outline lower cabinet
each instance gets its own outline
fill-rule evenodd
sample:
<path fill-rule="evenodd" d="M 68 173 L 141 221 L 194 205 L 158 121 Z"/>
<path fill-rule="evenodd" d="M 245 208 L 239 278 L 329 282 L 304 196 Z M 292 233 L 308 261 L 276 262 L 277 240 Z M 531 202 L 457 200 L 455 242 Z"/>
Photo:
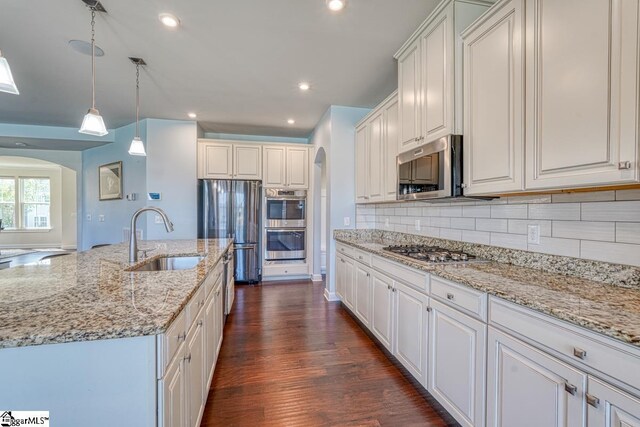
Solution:
<path fill-rule="evenodd" d="M 185 395 L 187 401 L 188 421 L 187 425 L 190 427 L 195 427 L 199 426 L 201 417 L 204 407 L 206 396 L 203 395 L 205 380 L 205 372 L 204 341 L 205 337 L 203 332 L 204 328 L 204 313 L 201 311 L 187 336 L 186 341 L 185 355 L 186 391 Z"/>
<path fill-rule="evenodd" d="M 393 318 L 393 280 L 381 274 L 374 271 L 371 275 L 372 297 L 372 315 L 370 328 L 372 332 L 385 347 L 388 351 L 393 352 L 392 346 L 393 332 L 392 326 Z"/>
<path fill-rule="evenodd" d="M 356 315 L 366 327 L 370 328 L 371 318 L 371 276 L 370 269 L 357 262 L 354 267 L 355 275 L 354 281 L 355 299 L 355 304 L 354 311 Z"/>
<path fill-rule="evenodd" d="M 425 385 L 427 376 L 427 357 L 428 315 L 427 309 L 429 300 L 427 296 L 399 282 L 395 282 L 395 286 L 392 290 L 395 295 L 395 320 L 394 324 L 395 348 L 394 355 L 403 365 L 421 384 Z"/>
<path fill-rule="evenodd" d="M 587 415 L 589 427 L 640 427 L 640 400 L 612 386 L 597 379 L 590 377 L 588 381 L 588 395 L 587 393 L 588 411 Z"/>
<path fill-rule="evenodd" d="M 206 358 L 205 367 L 207 369 L 206 384 L 210 384 L 213 376 L 218 355 L 220 338 L 222 334 L 221 322 L 219 308 L 221 299 L 219 294 L 221 289 L 222 277 L 219 277 L 217 283 L 206 300 L 205 309 L 205 360 Z"/>
<path fill-rule="evenodd" d="M 184 393 L 185 389 L 185 378 L 183 358 L 181 355 L 183 351 L 179 351 L 179 356 L 175 357 L 173 361 L 167 368 L 164 378 L 160 380 L 159 389 L 159 401 L 163 403 L 162 411 L 159 411 L 159 425 L 166 427 L 180 427 L 184 425 L 184 421 L 186 417 Z"/>
<path fill-rule="evenodd" d="M 462 426 L 483 426 L 485 419 L 484 403 L 485 391 L 486 324 L 459 312 L 431 298 L 431 310 L 429 336 L 429 348 L 427 389 Z"/>
<path fill-rule="evenodd" d="M 572 367 L 516 339 L 489 327 L 488 341 L 487 394 L 487 425 L 491 427 L 507 427 L 511 426 L 530 427 L 559 426 L 574 427 L 585 426 L 585 393 L 587 382 L 587 375 Z M 601 424 L 611 426 L 615 424 Z"/>
<path fill-rule="evenodd" d="M 343 282 L 344 284 L 344 301 L 347 306 L 352 310 L 354 309 L 355 297 L 354 274 L 354 270 L 355 266 L 354 261 L 348 258 L 344 258 Z"/>

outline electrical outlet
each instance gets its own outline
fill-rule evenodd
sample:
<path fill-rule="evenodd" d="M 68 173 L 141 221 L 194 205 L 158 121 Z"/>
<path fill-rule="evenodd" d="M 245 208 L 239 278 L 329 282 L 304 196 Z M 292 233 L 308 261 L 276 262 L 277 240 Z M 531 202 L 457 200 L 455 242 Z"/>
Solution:
<path fill-rule="evenodd" d="M 385 218 L 385 223 L 384 223 L 387 228 L 390 226 L 390 222 L 389 218 Z"/>
<path fill-rule="evenodd" d="M 531 244 L 540 244 L 540 226 L 536 224 L 530 224 L 532 225 L 528 225 L 528 243 Z"/>
<path fill-rule="evenodd" d="M 350 226 L 350 217 L 344 217 L 344 226 Z"/>
<path fill-rule="evenodd" d="M 415 222 L 415 231 L 420 231 L 421 229 L 421 223 L 420 219 L 416 219 Z"/>
<path fill-rule="evenodd" d="M 163 221 L 160 215 L 155 215 L 155 223 L 158 224 L 163 224 Z"/>
<path fill-rule="evenodd" d="M 102 214 L 98 216 L 98 221 L 100 222 L 104 222 L 105 220 L 105 216 Z"/>
<path fill-rule="evenodd" d="M 86 216 L 86 220 L 88 221 L 92 221 L 92 216 L 91 214 L 87 214 Z"/>

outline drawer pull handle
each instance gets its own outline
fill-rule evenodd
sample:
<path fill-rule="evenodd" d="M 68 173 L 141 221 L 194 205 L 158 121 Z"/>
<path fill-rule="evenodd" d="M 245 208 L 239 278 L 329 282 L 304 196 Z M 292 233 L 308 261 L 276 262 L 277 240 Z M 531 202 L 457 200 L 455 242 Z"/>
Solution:
<path fill-rule="evenodd" d="M 203 322 L 201 319 L 198 323 L 198 326 L 203 326 Z"/>
<path fill-rule="evenodd" d="M 597 408 L 598 407 L 600 402 L 598 398 L 588 393 L 586 393 L 586 399 L 588 404 L 595 408 Z"/>
<path fill-rule="evenodd" d="M 432 313 L 432 308 L 428 306 L 426 307 L 426 311 L 430 313 L 431 311 Z"/>
<path fill-rule="evenodd" d="M 190 363 L 191 362 L 191 358 L 192 356 L 190 352 L 188 356 L 184 358 L 184 360 Z"/>
<path fill-rule="evenodd" d="M 186 332 L 184 332 L 182 333 L 177 336 L 177 340 L 178 342 L 182 341 L 186 339 Z"/>
<path fill-rule="evenodd" d="M 454 294 L 451 293 L 447 293 L 446 296 L 448 300 L 454 300 Z"/>
<path fill-rule="evenodd" d="M 392 292 L 394 292 L 395 294 L 396 290 L 395 287 L 394 289 L 393 287 Z"/>
<path fill-rule="evenodd" d="M 585 350 L 578 348 L 574 348 L 573 351 L 573 355 L 578 358 L 584 360 L 586 357 L 587 353 Z"/>
<path fill-rule="evenodd" d="M 391 290 L 391 286 L 389 285 L 387 286 L 388 290 Z"/>
<path fill-rule="evenodd" d="M 571 384 L 567 383 L 565 383 L 565 391 L 574 396 L 576 395 L 577 391 L 577 387 Z"/>
<path fill-rule="evenodd" d="M 368 273 L 367 272 L 366 277 L 370 277 L 370 273 Z"/>
<path fill-rule="evenodd" d="M 422 154 L 425 151 L 422 149 L 418 149 L 420 150 L 415 150 L 414 152 L 414 156 L 418 156 Z"/>

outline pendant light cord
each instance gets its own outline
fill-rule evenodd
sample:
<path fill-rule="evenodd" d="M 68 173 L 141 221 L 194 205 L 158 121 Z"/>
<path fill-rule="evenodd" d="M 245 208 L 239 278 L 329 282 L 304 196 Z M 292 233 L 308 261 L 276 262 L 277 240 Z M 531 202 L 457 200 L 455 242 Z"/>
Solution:
<path fill-rule="evenodd" d="M 136 137 L 139 138 L 139 68 L 140 64 L 136 62 Z"/>
<path fill-rule="evenodd" d="M 95 7 L 91 7 L 91 37 L 92 59 L 92 109 L 95 109 L 95 18 L 96 12 Z"/>

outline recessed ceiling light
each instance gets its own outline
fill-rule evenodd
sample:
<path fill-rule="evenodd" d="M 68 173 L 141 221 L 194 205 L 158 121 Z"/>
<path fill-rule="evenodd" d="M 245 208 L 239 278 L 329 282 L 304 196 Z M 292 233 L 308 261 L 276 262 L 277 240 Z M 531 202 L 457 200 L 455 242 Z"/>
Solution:
<path fill-rule="evenodd" d="M 289 119 L 288 118 L 287 123 L 291 125 L 295 124 L 295 120 L 293 119 Z"/>
<path fill-rule="evenodd" d="M 310 84 L 306 82 L 300 82 L 298 86 L 301 91 L 308 91 L 310 88 Z"/>
<path fill-rule="evenodd" d="M 188 117 L 192 119 L 194 119 L 198 116 L 196 115 L 198 114 L 192 112 L 188 113 Z"/>
<path fill-rule="evenodd" d="M 346 6 L 346 0 L 327 0 L 327 5 L 330 10 L 335 12 L 340 11 Z"/>
<path fill-rule="evenodd" d="M 164 25 L 170 28 L 175 28 L 179 26 L 180 22 L 180 20 L 175 16 L 169 13 L 163 13 L 159 14 L 159 19 L 163 25 Z"/>

